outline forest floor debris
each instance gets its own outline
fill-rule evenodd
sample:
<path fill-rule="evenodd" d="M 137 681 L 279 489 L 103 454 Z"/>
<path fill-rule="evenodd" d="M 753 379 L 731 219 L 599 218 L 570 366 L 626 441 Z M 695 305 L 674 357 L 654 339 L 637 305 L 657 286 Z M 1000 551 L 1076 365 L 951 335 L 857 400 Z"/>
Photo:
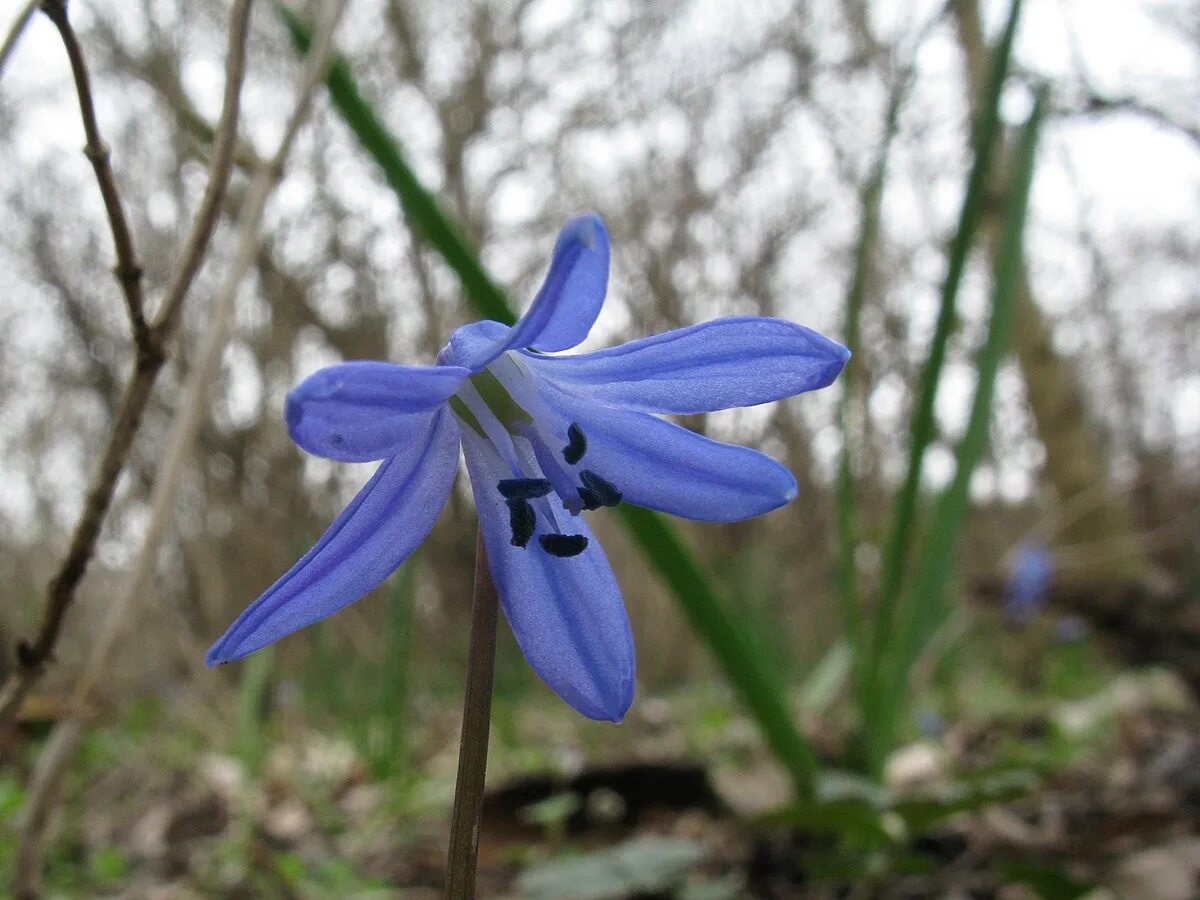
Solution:
<path fill-rule="evenodd" d="M 592 897 L 767 898 L 855 896 L 1121 897 L 1173 900 L 1196 896 L 1200 877 L 1200 724 L 1185 688 L 1168 674 L 1121 673 L 1096 692 L 1048 711 L 950 723 L 940 737 L 923 737 L 896 753 L 887 788 L 862 788 L 852 775 L 827 774 L 827 805 L 816 808 L 815 819 L 788 819 L 786 781 L 748 735 L 734 707 L 709 698 L 671 697 L 668 716 L 652 701 L 645 719 L 633 716 L 618 748 L 572 745 L 553 711 L 532 705 L 507 730 L 545 751 L 540 757 L 497 746 L 481 848 L 480 892 L 489 897 Z M 181 727 L 162 740 L 149 741 L 136 729 L 93 731 L 56 824 L 46 883 L 57 897 L 437 897 L 442 883 L 446 799 L 453 782 L 445 743 L 455 731 L 439 722 L 415 741 L 412 773 L 376 781 L 348 739 L 304 730 L 279 735 L 259 758 L 210 749 L 207 735 Z M 11 821 L 20 803 L 20 773 L 11 766 L 0 774 L 0 811 Z M 857 838 L 854 823 L 871 791 L 881 791 L 878 822 Z M 143 715 L 146 730 L 163 723 Z"/>

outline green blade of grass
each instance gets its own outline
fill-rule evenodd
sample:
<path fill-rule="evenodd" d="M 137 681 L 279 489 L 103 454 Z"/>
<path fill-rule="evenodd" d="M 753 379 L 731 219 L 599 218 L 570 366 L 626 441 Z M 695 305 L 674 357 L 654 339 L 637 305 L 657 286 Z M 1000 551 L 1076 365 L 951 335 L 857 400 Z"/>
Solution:
<path fill-rule="evenodd" d="M 678 531 L 658 513 L 623 503 L 618 510 L 638 545 L 663 580 L 672 590 L 690 624 L 706 644 L 741 695 L 744 703 L 758 723 L 774 755 L 789 772 L 801 797 L 811 796 L 818 764 L 813 748 L 797 730 L 782 685 L 754 650 L 752 639 L 741 622 L 732 615 L 713 589 L 702 568 Z"/>
<path fill-rule="evenodd" d="M 370 718 L 376 719 L 383 730 L 383 746 L 374 749 L 369 762 L 379 778 L 407 771 L 408 729 L 408 708 L 411 682 L 409 667 L 412 649 L 413 586 L 415 582 L 416 561 L 410 560 L 401 569 L 394 579 L 387 601 L 387 624 L 384 636 L 384 653 L 382 669 L 379 675 L 379 691 L 376 714 Z"/>
<path fill-rule="evenodd" d="M 249 771 L 256 772 L 265 752 L 264 727 L 265 710 L 271 687 L 275 665 L 275 647 L 269 647 L 258 653 L 251 655 L 241 669 L 236 706 L 236 744 L 240 758 Z"/>
<path fill-rule="evenodd" d="M 307 631 L 310 654 L 305 671 L 307 678 L 305 693 L 312 706 L 310 713 L 317 712 L 323 719 L 333 711 L 345 711 L 350 709 L 345 687 L 346 673 L 338 664 L 331 646 L 330 624 L 326 619 L 315 623 Z"/>
<path fill-rule="evenodd" d="M 811 795 L 816 766 L 816 755 L 795 724 L 784 691 L 753 651 L 753 644 L 739 620 L 730 614 L 711 586 L 699 562 L 675 527 L 655 512 L 623 505 L 620 510 L 636 545 L 668 585 L 684 613 L 744 699 L 774 753 L 791 774 L 800 796 Z M 516 320 L 510 303 L 480 263 L 479 256 L 405 161 L 399 144 L 375 114 L 371 105 L 363 98 L 345 60 L 338 57 L 331 67 L 326 82 L 334 105 L 363 146 L 383 170 L 388 183 L 396 193 L 411 224 L 424 235 L 459 277 L 470 301 L 482 316 L 509 324 Z M 306 52 L 312 33 L 292 11 L 279 7 L 298 48 Z"/>
<path fill-rule="evenodd" d="M 860 226 L 845 303 L 846 312 L 845 343 L 853 354 L 842 374 L 837 420 L 842 442 L 836 486 L 836 502 L 838 533 L 839 591 L 841 618 L 851 652 L 853 679 L 861 713 L 865 719 L 869 709 L 869 686 L 865 680 L 862 630 L 855 555 L 857 538 L 852 442 L 850 421 L 859 367 L 861 310 L 868 287 L 880 228 L 881 208 L 890 149 L 898 129 L 899 113 L 911 81 L 910 75 L 905 75 L 892 93 L 886 114 L 883 132 L 873 165 L 860 197 Z"/>
<path fill-rule="evenodd" d="M 1033 111 L 1022 130 L 1015 157 L 1002 245 L 996 261 L 993 309 L 986 339 L 977 362 L 978 381 L 965 433 L 957 446 L 955 476 L 938 500 L 928 538 L 916 572 L 909 614 L 903 618 L 884 692 L 883 739 L 889 744 L 896 719 L 905 702 L 909 676 L 944 598 L 950 578 L 961 524 L 969 505 L 969 488 L 972 474 L 987 445 L 990 416 L 998 371 L 1010 344 L 1015 318 L 1016 297 L 1022 274 L 1022 248 L 1040 124 L 1046 104 L 1046 90 L 1040 89 Z"/>
<path fill-rule="evenodd" d="M 942 285 L 939 310 L 927 360 L 923 368 L 912 420 L 908 465 L 904 481 L 897 498 L 892 528 L 884 556 L 882 584 L 873 629 L 866 674 L 872 697 L 879 700 L 885 686 L 880 684 L 882 661 L 887 652 L 915 528 L 916 511 L 922 465 L 925 453 L 934 436 L 934 403 L 945 360 L 948 342 L 956 320 L 956 301 L 971 245 L 983 214 L 989 170 L 999 128 L 999 102 L 1008 71 L 1022 0 L 1012 0 L 1004 32 L 994 53 L 987 91 L 975 126 L 973 138 L 973 158 L 956 231 L 949 246 L 947 271 Z M 874 706 L 870 718 L 888 713 Z"/>
<path fill-rule="evenodd" d="M 345 59 L 337 55 L 331 65 L 326 80 L 328 89 L 336 107 L 362 146 L 379 164 L 389 185 L 396 194 L 410 223 L 441 255 L 460 280 L 472 304 L 483 317 L 511 325 L 517 318 L 504 293 L 485 270 L 476 251 L 450 217 L 442 211 L 436 198 L 427 190 L 407 163 L 396 140 L 375 114 L 373 108 L 361 94 Z M 297 47 L 307 54 L 311 41 L 311 30 L 290 8 L 278 6 Z"/>

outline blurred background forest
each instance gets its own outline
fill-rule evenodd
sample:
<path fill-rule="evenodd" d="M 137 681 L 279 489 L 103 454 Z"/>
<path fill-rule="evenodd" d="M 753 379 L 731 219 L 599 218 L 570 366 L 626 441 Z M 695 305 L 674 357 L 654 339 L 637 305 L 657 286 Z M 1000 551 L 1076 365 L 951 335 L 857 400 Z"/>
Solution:
<path fill-rule="evenodd" d="M 1098 885 L 1127 897 L 1193 897 L 1200 864 L 1200 729 L 1193 704 L 1200 670 L 1200 2 L 1029 0 L 1000 107 L 1005 133 L 962 289 L 920 484 L 920 508 L 952 480 L 992 305 L 991 253 L 1002 241 L 1006 159 L 1039 82 L 1051 85 L 1032 192 L 1011 351 L 999 371 L 986 451 L 973 474 L 951 594 L 921 659 L 885 782 L 944 787 L 966 770 L 1022 764 L 1039 787 L 942 822 L 932 867 L 910 872 L 896 847 L 816 881 L 800 847 L 756 818 L 784 802 L 789 782 L 658 576 L 613 516 L 595 521 L 625 593 L 639 651 L 638 700 L 619 730 L 577 718 L 535 678 L 502 625 L 481 892 L 485 896 L 1079 896 Z M 844 341 L 851 277 L 864 275 L 851 393 L 839 418 L 839 387 L 769 406 L 686 418 L 688 428 L 765 450 L 795 472 L 800 498 L 768 516 L 734 525 L 680 524 L 711 582 L 787 687 L 797 719 L 828 765 L 852 769 L 857 724 L 839 593 L 837 473 L 845 440 L 858 512 L 853 567 L 867 607 L 879 589 L 893 501 L 904 479 L 918 378 L 930 344 L 989 64 L 1008 4 L 971 0 L 772 0 L 763 3 L 365 0 L 349 3 L 334 40 L 370 103 L 520 310 L 536 288 L 559 224 L 582 208 L 600 211 L 614 239 L 609 298 L 587 350 L 730 314 L 780 315 Z M 203 652 L 239 612 L 309 547 L 373 469 L 307 457 L 289 441 L 282 414 L 286 391 L 317 368 L 342 359 L 432 360 L 452 329 L 478 315 L 321 89 L 272 195 L 161 551 L 90 697 L 79 754 L 31 849 L 26 811 L 48 730 L 63 716 L 150 519 L 149 499 L 174 415 L 238 245 L 237 218 L 254 199 L 252 177 L 279 142 L 304 64 L 275 8 L 254 7 L 233 174 L 214 233 L 52 660 L 0 742 L 0 874 L 7 885 L 32 851 L 52 896 L 437 896 L 464 672 L 475 524 L 465 477 L 415 559 L 367 600 L 243 663 L 208 671 Z M 63 42 L 40 13 L 20 33 L 0 79 L 0 675 L 17 668 L 16 641 L 35 632 L 135 361 L 103 205 L 90 167 Z M 148 310 L 165 291 L 205 184 L 222 103 L 229 5 L 220 2 L 74 0 L 69 11 L 92 72 L 97 112 L 142 262 Z M 637 852 L 648 881 L 591 894 L 556 887 L 546 859 L 613 867 L 582 852 Z M 1051 586 L 1014 612 L 1010 574 L 1044 547 L 1054 568 Z M 876 229 L 866 263 L 856 263 L 865 221 Z M 881 192 L 871 188 L 883 145 L 891 153 Z M 1077 821 L 1106 823 L 1104 835 L 1072 833 Z M 1007 876 L 979 860 L 1015 857 Z M 22 13 L 13 1 L 0 10 L 0 29 Z M 562 787 L 591 776 L 591 793 Z"/>

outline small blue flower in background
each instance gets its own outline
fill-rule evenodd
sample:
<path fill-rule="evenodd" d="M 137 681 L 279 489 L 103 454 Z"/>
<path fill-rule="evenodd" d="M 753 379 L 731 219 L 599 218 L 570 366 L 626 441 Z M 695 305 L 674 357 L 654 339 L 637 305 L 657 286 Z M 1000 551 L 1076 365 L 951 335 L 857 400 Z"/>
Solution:
<path fill-rule="evenodd" d="M 947 724 L 943 717 L 934 709 L 924 708 L 917 711 L 914 717 L 918 729 L 926 738 L 938 739 L 944 736 L 947 730 Z"/>
<path fill-rule="evenodd" d="M 1059 618 L 1055 626 L 1054 633 L 1055 639 L 1062 644 L 1073 644 L 1081 642 L 1087 639 L 1090 630 L 1086 621 L 1078 615 L 1066 615 Z"/>
<path fill-rule="evenodd" d="M 1032 542 L 1025 542 L 1018 547 L 1010 561 L 1008 578 L 1005 589 L 1004 612 L 1007 619 L 1017 625 L 1024 625 L 1029 623 L 1045 602 L 1055 570 L 1054 558 L 1043 544 Z"/>
<path fill-rule="evenodd" d="M 631 631 L 617 579 L 581 513 L 626 502 L 693 519 L 728 523 L 762 514 L 793 500 L 798 488 L 789 470 L 761 452 L 708 439 L 652 415 L 698 413 L 765 403 L 829 385 L 850 357 L 847 349 L 807 328 L 777 319 L 750 316 L 720 319 L 592 353 L 552 356 L 583 342 L 599 314 L 607 289 L 610 244 L 601 218 L 587 213 L 568 222 L 557 240 L 546 280 L 523 317 L 513 327 L 485 320 L 457 329 L 433 366 L 405 366 L 379 362 L 350 362 L 319 370 L 288 396 L 286 417 L 292 439 L 310 453 L 345 462 L 383 461 L 373 476 L 313 548 L 246 610 L 207 654 L 209 665 L 236 660 L 349 605 L 385 580 L 425 540 L 451 489 L 463 448 L 489 560 L 503 608 L 523 653 L 540 677 L 572 707 L 593 719 L 621 721 L 633 700 L 635 664 Z"/>

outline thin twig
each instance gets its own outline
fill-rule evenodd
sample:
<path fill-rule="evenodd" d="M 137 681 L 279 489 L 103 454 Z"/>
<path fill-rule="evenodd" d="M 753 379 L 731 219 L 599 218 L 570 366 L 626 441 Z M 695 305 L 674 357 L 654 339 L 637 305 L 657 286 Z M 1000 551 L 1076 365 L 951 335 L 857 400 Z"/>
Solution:
<path fill-rule="evenodd" d="M 248 35 L 251 3 L 247 0 L 239 3 L 233 12 L 228 46 L 226 79 L 222 116 L 216 128 L 208 184 L 192 226 L 151 327 L 154 336 L 160 347 L 166 343 L 177 325 L 186 294 L 200 268 L 220 213 L 233 168 L 237 146 L 237 124 L 240 108 L 240 94 L 245 72 L 246 54 L 245 49 Z"/>
<path fill-rule="evenodd" d="M 55 785 L 65 775 L 79 741 L 69 737 L 83 728 L 92 697 L 110 666 L 112 654 L 150 578 L 160 545 L 168 532 L 184 470 L 207 406 L 208 390 L 219 371 L 220 362 L 229 336 L 238 290 L 258 252 L 262 219 L 267 200 L 281 179 L 285 162 L 311 107 L 313 95 L 323 79 L 333 53 L 333 35 L 346 3 L 342 0 L 328 6 L 302 80 L 299 95 L 275 155 L 258 169 L 238 219 L 237 260 L 228 270 L 210 310 L 209 323 L 197 361 L 188 374 L 181 404 L 173 421 L 163 459 L 153 487 L 149 520 L 137 557 L 126 576 L 97 637 L 86 668 L 75 688 L 71 715 L 56 726 L 47 747 L 66 744 L 68 749 L 55 755 L 53 766 L 46 762 L 43 789 L 29 795 L 22 817 L 15 887 L 19 893 L 26 885 L 36 886 L 40 877 L 44 831 L 49 820 L 48 809 L 58 795 Z M 229 61 L 229 77 L 241 77 L 250 0 L 239 0 L 231 29 L 230 52 L 243 58 Z M 222 117 L 211 171 L 228 170 L 232 160 L 236 117 Z M 206 211 L 202 203 L 192 235 L 203 227 Z M 227 89 L 226 100 L 236 105 L 237 97 Z"/>
<path fill-rule="evenodd" d="M 60 632 L 65 612 L 92 556 L 97 538 L 110 505 L 116 482 L 124 466 L 150 396 L 155 379 L 163 361 L 161 357 L 138 353 L 134 370 L 126 386 L 109 439 L 88 492 L 66 555 L 57 572 L 48 585 L 41 624 L 34 642 L 20 641 L 17 650 L 17 668 L 9 678 L 30 682 L 36 678 L 52 653 Z M 0 696 L 0 733 L 8 725 L 10 696 L 6 687 Z"/>
<path fill-rule="evenodd" d="M 275 155 L 260 166 L 238 218 L 237 257 L 228 270 L 209 311 L 208 326 L 197 359 L 188 374 L 178 412 L 174 418 L 152 492 L 149 520 L 137 557 L 126 576 L 92 649 L 88 664 L 77 685 L 73 705 L 76 710 L 88 708 L 94 692 L 108 668 L 113 650 L 128 621 L 137 600 L 143 596 L 162 542 L 169 529 L 184 470 L 208 405 L 209 388 L 216 378 L 228 339 L 238 290 L 259 251 L 262 216 L 269 196 L 282 178 L 284 164 L 311 106 L 312 97 L 332 57 L 332 36 L 345 2 L 330 6 L 330 16 L 322 25 L 322 30 L 302 81 L 301 92 Z"/>
<path fill-rule="evenodd" d="M 497 620 L 497 593 L 492 577 L 481 529 L 477 538 L 474 587 L 467 678 L 455 795 L 450 830 L 445 894 L 446 900 L 470 900 L 474 897 L 477 856 L 487 760 L 493 687 Z"/>
<path fill-rule="evenodd" d="M 0 48 L 0 78 L 26 27 L 31 20 L 38 6 L 39 0 L 28 0 L 18 15 Z"/>
<path fill-rule="evenodd" d="M 1068 112 L 1064 115 L 1076 114 L 1081 115 L 1115 113 L 1126 113 L 1144 118 L 1191 141 L 1195 147 L 1200 148 L 1200 128 L 1176 118 L 1161 109 L 1132 96 L 1106 96 L 1090 91 L 1085 98 L 1085 105 L 1081 110 Z"/>
<path fill-rule="evenodd" d="M 158 374 L 165 360 L 165 342 L 153 339 L 148 329 L 145 343 L 138 346 L 134 370 L 124 392 L 108 442 L 88 492 L 66 556 L 47 588 L 41 623 L 35 640 L 18 644 L 17 665 L 0 691 L 0 734 L 6 730 L 54 651 L 66 613 L 93 553 L 95 544 L 110 506 L 117 479 L 125 465 Z M 232 14 L 227 68 L 225 100 L 205 197 L 197 214 L 180 269 L 189 266 L 192 252 L 203 253 L 215 222 L 210 206 L 220 202 L 229 179 L 232 151 L 236 138 L 241 86 L 244 76 L 250 0 L 240 0 Z M 193 275 L 180 272 L 170 280 L 182 298 Z"/>
<path fill-rule="evenodd" d="M 38 900 L 42 897 L 41 881 L 42 867 L 40 863 L 44 852 L 44 839 L 51 814 L 60 799 L 62 791 L 62 777 L 74 757 L 84 733 L 84 722 L 81 717 L 71 716 L 59 722 L 39 755 L 30 778 L 18 827 L 22 838 L 19 842 L 14 871 L 13 897 L 17 900 Z"/>
<path fill-rule="evenodd" d="M 117 259 L 115 271 L 124 295 L 134 337 L 140 354 L 155 351 L 152 347 L 145 315 L 142 283 L 143 267 L 138 258 L 111 164 L 111 150 L 99 130 L 92 93 L 90 77 L 82 49 L 69 19 L 66 0 L 42 0 L 40 7 L 59 31 L 68 56 L 78 96 L 86 142 L 84 152 L 93 167 L 102 196 L 112 233 Z"/>
<path fill-rule="evenodd" d="M 216 127 L 196 109 L 183 85 L 178 72 L 158 54 L 152 52 L 140 54 L 132 52 L 125 47 L 112 29 L 99 24 L 93 31 L 102 43 L 112 65 L 137 79 L 159 97 L 170 110 L 179 129 L 195 138 L 203 148 L 210 148 L 216 138 Z M 235 151 L 235 165 L 252 176 L 262 159 L 249 140 L 243 137 L 238 139 Z M 205 149 L 196 154 L 206 159 L 211 158 L 211 150 Z"/>
<path fill-rule="evenodd" d="M 158 94 L 174 115 L 178 127 L 195 138 L 198 146 L 202 147 L 213 143 L 216 130 L 195 107 L 179 85 L 165 84 L 151 77 L 149 72 L 132 68 L 132 73 Z M 243 138 L 238 140 L 235 150 L 234 161 L 237 167 L 251 175 L 265 163 L 250 142 Z M 130 58 L 129 65 L 134 66 L 137 62 Z"/>

